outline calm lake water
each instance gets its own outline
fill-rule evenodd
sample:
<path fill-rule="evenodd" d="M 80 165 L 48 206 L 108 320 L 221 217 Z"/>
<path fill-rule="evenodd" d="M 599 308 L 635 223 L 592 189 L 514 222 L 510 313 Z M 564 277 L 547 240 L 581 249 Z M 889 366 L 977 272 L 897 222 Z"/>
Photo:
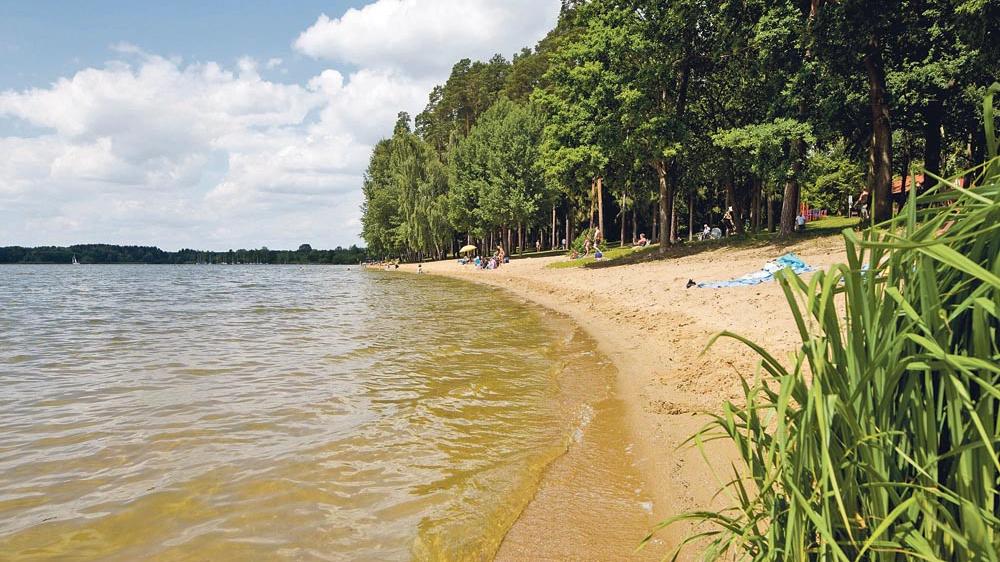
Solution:
<path fill-rule="evenodd" d="M 566 392 L 568 376 L 594 377 L 589 342 L 569 334 L 561 322 L 488 289 L 438 278 L 333 267 L 263 266 L 0 266 L 0 560 L 379 560 L 488 558 L 535 490 L 545 466 L 563 452 L 587 406 Z"/>

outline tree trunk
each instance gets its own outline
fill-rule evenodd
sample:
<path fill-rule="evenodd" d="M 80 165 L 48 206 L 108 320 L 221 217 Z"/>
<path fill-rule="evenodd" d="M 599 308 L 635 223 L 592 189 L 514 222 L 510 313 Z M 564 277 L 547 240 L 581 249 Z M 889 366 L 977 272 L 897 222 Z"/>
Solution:
<path fill-rule="evenodd" d="M 557 226 L 556 207 L 554 203 L 552 207 L 551 230 L 551 235 L 550 239 L 551 241 L 550 250 L 554 250 L 556 246 L 557 230 Z"/>
<path fill-rule="evenodd" d="M 671 208 L 671 219 L 670 240 L 672 245 L 678 242 L 677 230 L 678 232 L 678 224 L 676 204 L 676 197 L 672 197 L 670 206 Z"/>
<path fill-rule="evenodd" d="M 729 205 L 733 210 L 731 214 L 734 225 L 735 233 L 740 236 L 744 234 L 743 223 L 743 211 L 742 198 L 736 193 L 735 184 L 732 171 L 727 169 L 725 180 L 725 188 Z M 727 236 L 732 236 L 733 232 L 726 232 Z"/>
<path fill-rule="evenodd" d="M 752 176 L 751 181 L 751 193 L 750 218 L 752 229 L 754 234 L 758 234 L 760 230 L 761 219 L 760 221 L 761 202 L 762 180 L 757 176 Z"/>
<path fill-rule="evenodd" d="M 590 193 L 590 202 L 589 225 L 589 229 L 592 233 L 594 226 L 594 216 L 596 204 L 595 196 L 596 188 L 596 181 L 592 181 L 592 185 Z"/>
<path fill-rule="evenodd" d="M 676 196 L 678 189 L 679 179 L 679 166 L 675 161 L 672 165 L 670 171 L 671 172 L 668 178 L 669 188 L 669 203 L 671 219 L 670 224 L 670 241 L 671 245 L 678 243 L 677 233 L 678 227 L 676 208 Z"/>
<path fill-rule="evenodd" d="M 659 187 L 659 197 L 658 216 L 653 219 L 658 219 L 659 227 L 658 238 L 660 242 L 659 253 L 662 254 L 666 252 L 668 243 L 672 241 L 670 229 L 671 225 L 671 212 L 673 200 L 672 186 L 667 176 L 667 164 L 661 160 L 656 160 L 653 164 L 657 174 Z"/>
<path fill-rule="evenodd" d="M 886 98 L 885 78 L 880 41 L 877 33 L 872 33 L 864 57 L 864 63 L 869 83 L 869 95 L 873 132 L 873 150 L 874 158 L 872 195 L 874 202 L 873 220 L 877 223 L 891 218 L 892 160 L 892 140 L 889 107 Z"/>
<path fill-rule="evenodd" d="M 924 132 L 925 140 L 924 163 L 924 177 L 920 192 L 925 191 L 937 183 L 935 179 L 931 178 L 931 174 L 940 176 L 940 170 L 942 135 L 941 125 L 942 117 L 942 103 L 938 100 L 932 100 L 925 109 L 925 119 Z"/>
<path fill-rule="evenodd" d="M 637 231 L 638 227 L 637 220 L 637 214 L 635 202 L 633 202 L 632 217 L 632 236 L 633 244 L 637 239 Z"/>
<path fill-rule="evenodd" d="M 789 236 L 794 232 L 796 216 L 798 212 L 800 191 L 799 178 L 802 168 L 802 162 L 806 148 L 804 139 L 793 140 L 792 153 L 792 161 L 790 173 L 785 185 L 781 211 L 779 236 Z"/>
<path fill-rule="evenodd" d="M 603 211 L 603 177 L 598 177 L 596 181 L 597 204 L 598 208 L 598 226 L 602 238 L 606 238 L 606 234 Z"/>
<path fill-rule="evenodd" d="M 775 232 L 774 209 L 774 201 L 769 194 L 766 198 L 767 226 L 768 232 Z"/>
<path fill-rule="evenodd" d="M 566 220 L 565 228 L 566 236 L 566 249 L 568 249 L 573 242 L 573 238 L 574 230 L 572 226 L 572 218 L 573 210 L 571 205 L 567 205 Z"/>
<path fill-rule="evenodd" d="M 626 219 L 627 215 L 625 207 L 625 196 L 623 192 L 621 209 L 620 218 L 620 247 L 624 247 L 625 236 L 626 228 Z"/>
<path fill-rule="evenodd" d="M 688 238 L 689 242 L 693 240 L 693 233 L 695 229 L 694 222 L 694 211 L 695 191 L 692 187 L 689 191 L 688 211 L 689 209 L 688 218 Z"/>
<path fill-rule="evenodd" d="M 805 140 L 800 138 L 792 142 L 792 159 L 790 175 L 785 184 L 780 219 L 780 229 L 779 236 L 790 236 L 794 230 L 795 220 L 798 211 L 800 191 L 799 179 L 803 166 L 806 150 Z M 811 35 L 813 22 L 817 16 L 824 0 L 810 0 L 810 7 L 806 24 L 808 31 Z M 798 110 L 800 120 L 806 121 L 808 107 L 803 93 L 801 91 Z M 807 64 L 812 60 L 812 52 L 808 42 L 804 53 L 803 62 Z M 802 68 L 807 68 L 804 64 Z"/>

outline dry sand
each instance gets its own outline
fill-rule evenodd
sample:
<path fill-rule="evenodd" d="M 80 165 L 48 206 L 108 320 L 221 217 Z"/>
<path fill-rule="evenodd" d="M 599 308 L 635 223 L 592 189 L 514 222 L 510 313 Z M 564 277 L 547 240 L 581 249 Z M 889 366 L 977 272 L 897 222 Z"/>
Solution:
<path fill-rule="evenodd" d="M 732 453 L 722 442 L 709 449 L 710 466 L 695 447 L 677 448 L 708 421 L 703 412 L 719 412 L 724 401 L 741 399 L 739 376 L 754 376 L 757 361 L 748 349 L 732 340 L 720 340 L 708 354 L 701 355 L 710 336 L 726 329 L 749 337 L 780 357 L 786 357 L 797 347 L 797 334 L 780 287 L 775 283 L 727 289 L 685 289 L 688 280 L 704 281 L 727 279 L 759 269 L 765 261 L 792 250 L 810 265 L 822 268 L 846 260 L 840 235 L 806 240 L 783 247 L 716 248 L 687 256 L 599 269 L 552 269 L 545 266 L 566 257 L 515 260 L 495 271 L 481 271 L 449 261 L 424 264 L 424 271 L 501 287 L 520 297 L 570 317 L 592 337 L 618 370 L 615 396 L 620 403 L 622 439 L 637 468 L 644 494 L 653 500 L 649 521 L 659 521 L 681 512 L 729 503 L 722 497 L 715 497 L 721 478 L 729 479 Z M 497 558 L 512 560 L 599 560 L 662 557 L 683 538 L 686 529 L 678 526 L 659 533 L 657 542 L 638 556 L 631 551 L 646 529 L 625 532 L 614 521 L 635 522 L 634 506 L 562 492 L 573 483 L 560 480 L 558 463 L 551 470 L 535 499 L 506 537 Z M 697 553 L 688 550 L 681 560 L 694 560 Z M 567 517 L 566 513 L 592 513 L 591 517 Z M 570 462 L 589 462 L 583 453 Z M 587 482 L 577 482 L 574 487 L 587 487 Z"/>

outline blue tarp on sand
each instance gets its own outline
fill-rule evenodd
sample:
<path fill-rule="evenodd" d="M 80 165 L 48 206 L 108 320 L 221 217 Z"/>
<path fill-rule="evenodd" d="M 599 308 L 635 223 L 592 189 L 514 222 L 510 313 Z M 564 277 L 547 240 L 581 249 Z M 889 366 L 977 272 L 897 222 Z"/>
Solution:
<path fill-rule="evenodd" d="M 773 280 L 775 273 L 785 268 L 791 268 L 796 275 L 812 271 L 814 270 L 793 253 L 786 253 L 773 261 L 767 262 L 761 270 L 731 280 L 700 283 L 696 287 L 703 288 L 717 288 L 747 286 L 755 285 Z"/>

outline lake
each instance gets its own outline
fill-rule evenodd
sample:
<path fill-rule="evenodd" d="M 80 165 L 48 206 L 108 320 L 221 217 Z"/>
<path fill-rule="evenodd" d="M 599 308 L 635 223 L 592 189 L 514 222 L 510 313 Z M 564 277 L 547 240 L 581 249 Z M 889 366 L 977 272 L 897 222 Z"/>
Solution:
<path fill-rule="evenodd" d="M 447 279 L 328 266 L 24 266 L 0 266 L 0 552 L 4 560 L 299 560 L 489 558 L 532 495 L 546 466 L 565 451 L 587 406 L 578 380 L 608 376 L 606 363 L 593 360 L 591 342 L 560 319 L 492 290 Z"/>

